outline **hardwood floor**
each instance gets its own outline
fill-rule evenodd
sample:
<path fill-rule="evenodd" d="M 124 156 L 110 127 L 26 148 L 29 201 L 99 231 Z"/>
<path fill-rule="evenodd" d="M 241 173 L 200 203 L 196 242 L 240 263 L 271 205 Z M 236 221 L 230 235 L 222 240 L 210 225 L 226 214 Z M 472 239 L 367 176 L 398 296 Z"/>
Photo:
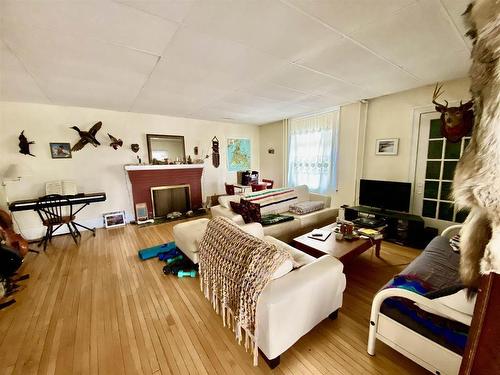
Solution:
<path fill-rule="evenodd" d="M 426 371 L 382 343 L 377 342 L 377 356 L 371 357 L 366 352 L 369 312 L 373 294 L 392 276 L 418 255 L 418 251 L 386 243 L 382 245 L 381 259 L 377 259 L 370 250 L 346 266 L 347 283 L 344 304 L 336 321 L 325 320 L 282 355 L 280 366 L 272 372 L 260 357 L 258 367 L 253 368 L 251 357 L 236 343 L 232 332 L 222 326 L 221 320 L 200 292 L 198 279 L 163 276 L 162 263 L 156 259 L 141 262 L 137 256 L 137 250 L 172 240 L 172 223 L 141 228 L 130 226 L 109 230 L 98 230 L 95 239 L 86 231 L 78 248 L 69 236 L 56 237 L 45 253 L 28 255 L 21 271 L 31 273 L 31 278 L 21 283 L 27 287 L 15 295 L 17 303 L 0 312 L 0 374 L 251 374 L 426 374 Z"/>

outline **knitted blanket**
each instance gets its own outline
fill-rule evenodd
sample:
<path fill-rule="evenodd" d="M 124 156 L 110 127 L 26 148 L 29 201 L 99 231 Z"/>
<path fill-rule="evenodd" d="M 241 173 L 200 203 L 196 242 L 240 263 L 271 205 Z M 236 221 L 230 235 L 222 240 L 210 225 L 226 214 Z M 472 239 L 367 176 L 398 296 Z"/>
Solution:
<path fill-rule="evenodd" d="M 199 247 L 199 263 L 200 285 L 205 297 L 210 300 L 215 311 L 221 313 L 224 326 L 232 327 L 239 345 L 244 337 L 246 350 L 250 345 L 253 356 L 254 367 L 257 365 L 258 355 L 256 331 L 256 310 L 259 296 L 275 271 L 286 259 L 293 259 L 289 253 L 263 241 L 245 232 L 227 218 L 217 217 L 210 221 Z"/>

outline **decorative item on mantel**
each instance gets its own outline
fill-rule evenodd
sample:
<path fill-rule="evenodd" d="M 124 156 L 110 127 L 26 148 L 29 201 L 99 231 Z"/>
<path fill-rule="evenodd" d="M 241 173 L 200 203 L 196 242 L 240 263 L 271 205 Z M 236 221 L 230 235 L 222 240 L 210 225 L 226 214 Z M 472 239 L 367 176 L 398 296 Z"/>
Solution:
<path fill-rule="evenodd" d="M 102 122 L 100 121 L 95 124 L 92 127 L 89 131 L 84 131 L 80 130 L 76 125 L 69 128 L 73 129 L 79 133 L 80 139 L 72 148 L 71 151 L 78 151 L 82 149 L 85 145 L 89 143 L 96 147 L 100 145 L 95 136 L 102 126 Z"/>
<path fill-rule="evenodd" d="M 124 142 L 120 139 L 115 138 L 115 137 L 108 133 L 107 134 L 111 141 L 110 146 L 115 150 L 119 149 L 118 148 L 118 147 L 122 147 L 123 143 Z"/>
<path fill-rule="evenodd" d="M 20 134 L 18 138 L 19 140 L 19 149 L 20 147 L 19 153 L 26 155 L 29 155 L 35 157 L 35 155 L 31 154 L 30 151 L 30 145 L 36 143 L 33 141 L 28 141 L 25 135 L 24 134 L 24 129 Z"/>

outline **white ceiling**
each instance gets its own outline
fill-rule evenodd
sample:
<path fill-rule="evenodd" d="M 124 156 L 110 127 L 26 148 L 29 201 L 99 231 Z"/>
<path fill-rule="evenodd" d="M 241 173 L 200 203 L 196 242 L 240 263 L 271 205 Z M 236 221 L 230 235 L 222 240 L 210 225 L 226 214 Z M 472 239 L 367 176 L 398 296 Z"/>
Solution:
<path fill-rule="evenodd" d="M 169 115 L 213 120 L 260 124 L 432 83 L 465 76 L 469 65 L 470 44 L 463 36 L 465 31 L 460 16 L 470 0 L 210 0 L 20 1 L 0 0 L 0 100 L 47 103 Z"/>

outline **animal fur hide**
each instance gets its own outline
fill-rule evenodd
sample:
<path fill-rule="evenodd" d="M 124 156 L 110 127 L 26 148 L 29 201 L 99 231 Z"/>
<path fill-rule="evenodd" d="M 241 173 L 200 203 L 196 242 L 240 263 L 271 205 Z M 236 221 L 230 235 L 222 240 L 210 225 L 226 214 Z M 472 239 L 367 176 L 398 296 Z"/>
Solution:
<path fill-rule="evenodd" d="M 472 63 L 469 73 L 471 80 L 471 93 L 474 101 L 475 123 L 471 141 L 458 164 L 455 173 L 453 187 L 455 200 L 460 208 L 468 208 L 470 212 L 462 228 L 460 241 L 461 255 L 460 271 L 462 280 L 470 288 L 478 285 L 480 275 L 495 272 L 500 273 L 500 72 L 500 0 L 476 0 L 470 4 L 464 15 L 470 28 L 468 35 L 472 38 L 473 48 L 471 53 Z"/>

